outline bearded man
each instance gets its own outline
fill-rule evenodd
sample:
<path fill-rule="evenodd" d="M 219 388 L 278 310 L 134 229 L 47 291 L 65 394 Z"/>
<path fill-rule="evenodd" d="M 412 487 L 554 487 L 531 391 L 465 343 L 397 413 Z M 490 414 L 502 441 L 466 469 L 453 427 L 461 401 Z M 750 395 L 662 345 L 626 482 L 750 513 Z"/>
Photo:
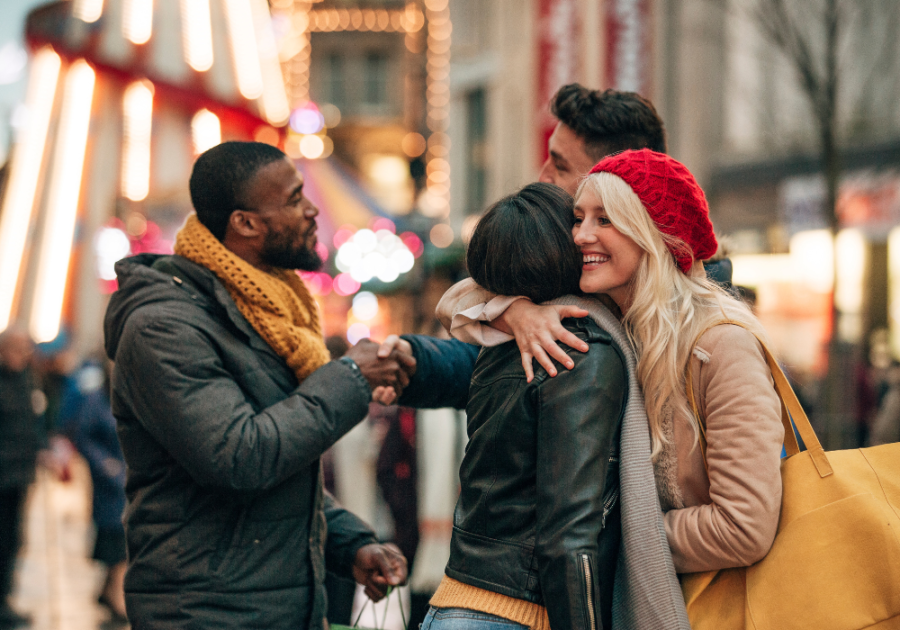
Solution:
<path fill-rule="evenodd" d="M 191 174 L 190 191 L 196 215 L 191 215 L 177 237 L 174 256 L 139 255 L 117 263 L 119 289 L 112 297 L 105 320 L 107 355 L 116 362 L 112 382 L 112 406 L 127 467 L 125 520 L 129 563 L 125 584 L 127 613 L 134 629 L 305 628 L 320 630 L 325 626 L 324 568 L 357 579 L 374 600 L 406 579 L 406 563 L 396 546 L 378 544 L 372 530 L 322 491 L 319 456 L 366 415 L 374 386 L 404 387 L 408 382 L 396 355 L 378 360 L 374 343 L 363 341 L 338 360 L 331 361 L 323 339 L 317 305 L 294 270 L 317 270 L 322 264 L 315 251 L 317 209 L 304 195 L 304 178 L 279 149 L 260 143 L 225 142 L 199 156 Z"/>

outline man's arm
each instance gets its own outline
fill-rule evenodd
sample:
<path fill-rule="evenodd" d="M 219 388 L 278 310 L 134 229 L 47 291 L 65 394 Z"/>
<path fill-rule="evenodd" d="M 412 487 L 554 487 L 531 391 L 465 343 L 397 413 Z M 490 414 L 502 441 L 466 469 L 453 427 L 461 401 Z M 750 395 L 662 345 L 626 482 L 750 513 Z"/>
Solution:
<path fill-rule="evenodd" d="M 371 529 L 359 518 L 342 507 L 333 496 L 325 491 L 324 502 L 324 510 L 328 532 L 325 551 L 326 567 L 337 575 L 354 580 L 365 587 L 366 594 L 374 601 L 378 601 L 386 594 L 388 586 L 398 586 L 407 580 L 407 562 L 398 548 L 392 544 L 380 544 Z"/>
<path fill-rule="evenodd" d="M 326 491 L 324 495 L 324 514 L 326 519 L 328 532 L 325 550 L 326 568 L 342 578 L 353 579 L 353 567 L 357 552 L 361 548 L 370 544 L 377 544 L 378 540 L 373 530 L 361 519 L 341 506 L 331 494 Z"/>
<path fill-rule="evenodd" d="M 270 489 L 306 467 L 367 414 L 371 391 L 364 377 L 350 365 L 335 360 L 316 370 L 289 397 L 265 409 L 256 411 L 223 362 L 210 338 L 172 307 L 134 314 L 126 326 L 117 356 L 118 375 L 132 406 L 128 411 L 193 478 L 203 486 L 244 491 Z"/>
<path fill-rule="evenodd" d="M 439 408 L 450 407 L 464 410 L 468 399 L 469 386 L 479 348 L 453 339 L 443 340 L 421 335 L 404 335 L 399 341 L 408 343 L 416 360 L 415 371 L 397 404 L 415 408 Z"/>

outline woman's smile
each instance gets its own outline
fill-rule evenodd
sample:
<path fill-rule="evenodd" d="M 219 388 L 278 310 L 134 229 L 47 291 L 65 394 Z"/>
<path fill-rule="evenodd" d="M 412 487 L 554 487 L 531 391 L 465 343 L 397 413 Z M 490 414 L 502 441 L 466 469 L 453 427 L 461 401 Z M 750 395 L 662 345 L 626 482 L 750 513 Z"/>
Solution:
<path fill-rule="evenodd" d="M 606 293 L 624 310 L 625 304 L 629 301 L 631 280 L 637 269 L 642 255 L 642 250 L 632 239 L 622 234 L 611 222 L 604 207 L 603 202 L 592 188 L 586 187 L 576 201 L 574 212 L 573 238 L 582 253 L 582 272 L 580 280 L 580 289 L 586 293 Z"/>
<path fill-rule="evenodd" d="M 609 261 L 609 256 L 601 253 L 583 251 L 583 270 L 589 270 L 597 268 L 600 265 Z"/>

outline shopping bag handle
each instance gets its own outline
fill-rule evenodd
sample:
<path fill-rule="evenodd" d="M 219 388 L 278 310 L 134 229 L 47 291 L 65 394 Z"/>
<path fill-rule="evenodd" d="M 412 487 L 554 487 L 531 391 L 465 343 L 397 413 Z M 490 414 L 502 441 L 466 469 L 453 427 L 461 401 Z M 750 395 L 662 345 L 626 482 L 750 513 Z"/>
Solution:
<path fill-rule="evenodd" d="M 389 585 L 384 599 L 385 603 L 385 611 L 381 623 L 381 627 L 383 628 L 386 622 L 388 604 L 391 595 L 395 589 Z M 356 619 L 353 623 L 353 628 L 357 628 L 364 612 L 366 608 L 370 603 L 374 606 L 374 602 L 368 598 L 361 608 Z M 402 623 L 404 630 L 408 630 L 408 622 L 405 615 L 402 598 L 398 593 L 399 604 Z"/>
<path fill-rule="evenodd" d="M 788 457 L 798 454 L 800 450 L 794 429 L 801 436 L 812 461 L 819 475 L 823 478 L 833 474 L 833 469 L 823 448 L 806 414 L 780 366 L 764 341 L 760 338 L 742 322 L 730 320 L 721 320 L 705 328 L 697 337 L 692 348 L 696 346 L 702 336 L 713 327 L 723 324 L 732 324 L 752 332 L 762 346 L 766 360 L 772 374 L 776 391 L 780 399 L 782 411 L 782 422 L 785 433 L 785 450 Z M 695 400 L 692 383 L 691 358 L 689 354 L 686 372 L 686 392 L 699 426 L 701 447 L 706 465 L 706 430 Z"/>

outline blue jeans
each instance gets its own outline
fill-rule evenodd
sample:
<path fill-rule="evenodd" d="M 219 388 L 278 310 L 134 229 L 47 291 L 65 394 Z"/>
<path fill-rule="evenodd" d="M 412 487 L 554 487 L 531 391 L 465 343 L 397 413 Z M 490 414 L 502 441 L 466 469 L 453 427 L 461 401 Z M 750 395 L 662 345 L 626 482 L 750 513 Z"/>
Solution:
<path fill-rule="evenodd" d="M 421 626 L 421 630 L 527 630 L 527 626 L 497 616 L 461 608 L 437 608 L 431 607 Z"/>

